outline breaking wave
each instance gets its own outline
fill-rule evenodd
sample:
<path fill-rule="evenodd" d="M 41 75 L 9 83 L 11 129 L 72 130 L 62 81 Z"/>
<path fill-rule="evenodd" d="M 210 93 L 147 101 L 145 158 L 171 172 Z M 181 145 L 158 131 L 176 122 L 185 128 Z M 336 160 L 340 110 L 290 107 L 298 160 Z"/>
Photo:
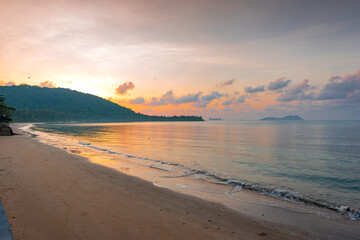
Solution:
<path fill-rule="evenodd" d="M 328 203 L 323 201 L 315 200 L 305 197 L 298 193 L 286 191 L 287 190 L 275 189 L 269 188 L 230 177 L 226 177 L 203 170 L 195 169 L 182 164 L 162 161 L 151 158 L 126 154 L 126 153 L 117 152 L 103 148 L 97 147 L 90 144 L 91 143 L 77 142 L 81 145 L 100 151 L 123 156 L 126 157 L 146 161 L 150 161 L 151 163 L 142 166 L 162 171 L 171 172 L 180 172 L 180 174 L 168 176 L 162 176 L 159 178 L 173 178 L 186 177 L 196 175 L 203 176 L 202 180 L 211 183 L 232 186 L 236 188 L 246 189 L 252 191 L 274 198 L 299 204 L 330 210 L 348 215 L 350 219 L 355 221 L 360 219 L 360 214 L 359 209 L 349 207 L 345 205 Z M 169 166 L 178 168 L 176 170 L 169 168 Z"/>

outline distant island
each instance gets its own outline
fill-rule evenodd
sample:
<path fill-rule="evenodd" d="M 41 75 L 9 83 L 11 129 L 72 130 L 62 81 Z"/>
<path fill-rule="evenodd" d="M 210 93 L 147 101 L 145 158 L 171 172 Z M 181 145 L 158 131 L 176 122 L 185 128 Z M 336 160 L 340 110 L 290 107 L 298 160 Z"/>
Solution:
<path fill-rule="evenodd" d="M 223 121 L 223 119 L 219 118 L 209 118 L 209 121 Z"/>
<path fill-rule="evenodd" d="M 301 116 L 295 115 L 289 115 L 287 116 L 278 118 L 274 117 L 266 117 L 259 120 L 261 121 L 277 121 L 281 120 L 292 121 L 305 120 L 300 117 Z"/>
<path fill-rule="evenodd" d="M 201 116 L 154 116 L 137 113 L 130 109 L 119 105 L 110 101 L 97 96 L 63 88 L 43 88 L 36 86 L 20 85 L 18 86 L 0 86 L 0 95 L 4 96 L 6 105 L 16 108 L 12 115 L 13 121 L 18 122 L 67 122 L 71 121 L 86 122 L 118 122 L 151 121 L 204 121 Z"/>

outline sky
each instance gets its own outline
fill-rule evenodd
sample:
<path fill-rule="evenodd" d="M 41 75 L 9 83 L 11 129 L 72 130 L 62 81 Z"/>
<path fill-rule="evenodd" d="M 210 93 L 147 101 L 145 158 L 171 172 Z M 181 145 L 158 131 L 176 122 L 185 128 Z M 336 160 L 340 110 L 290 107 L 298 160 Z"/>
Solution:
<path fill-rule="evenodd" d="M 145 114 L 158 115 L 200 115 L 205 118 L 218 117 L 228 120 L 254 120 L 268 116 L 298 115 L 309 120 L 360 120 L 360 1 L 306 0 L 196 0 L 173 1 L 169 0 L 101 0 L 43 0 L 16 0 L 10 1 L 0 0 L 0 86 L 26 84 L 44 87 L 61 87 L 96 95 Z"/>

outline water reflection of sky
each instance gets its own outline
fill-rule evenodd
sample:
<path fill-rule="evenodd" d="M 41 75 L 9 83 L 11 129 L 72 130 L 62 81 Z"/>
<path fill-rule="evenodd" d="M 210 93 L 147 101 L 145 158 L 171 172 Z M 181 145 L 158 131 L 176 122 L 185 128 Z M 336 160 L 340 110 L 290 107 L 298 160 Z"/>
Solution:
<path fill-rule="evenodd" d="M 134 123 L 100 124 L 43 125 L 37 127 L 54 133 L 70 135 L 78 140 L 105 147 L 115 148 L 122 152 L 138 156 L 147 157 L 166 162 L 180 163 L 190 167 L 222 175 L 228 177 L 274 188 L 280 188 L 298 192 L 315 199 L 330 199 L 334 202 L 344 202 L 353 205 L 359 206 L 360 182 L 359 170 L 360 162 L 360 122 L 319 122 L 306 121 L 302 122 L 221 122 Z"/>

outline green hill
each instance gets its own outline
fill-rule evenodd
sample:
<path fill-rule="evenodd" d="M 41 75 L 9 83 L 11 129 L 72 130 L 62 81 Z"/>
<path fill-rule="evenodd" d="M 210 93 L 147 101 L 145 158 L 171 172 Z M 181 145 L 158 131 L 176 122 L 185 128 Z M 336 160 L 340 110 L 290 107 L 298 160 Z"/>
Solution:
<path fill-rule="evenodd" d="M 190 116 L 175 116 L 171 117 L 157 116 L 151 116 L 137 113 L 130 109 L 119 105 L 112 102 L 96 96 L 79 92 L 73 90 L 61 88 L 42 88 L 37 86 L 22 85 L 18 86 L 0 86 L 0 95 L 4 96 L 6 105 L 17 108 L 13 115 L 14 122 L 43 122 L 66 121 L 101 122 L 141 121 L 203 121 L 202 117 Z"/>

